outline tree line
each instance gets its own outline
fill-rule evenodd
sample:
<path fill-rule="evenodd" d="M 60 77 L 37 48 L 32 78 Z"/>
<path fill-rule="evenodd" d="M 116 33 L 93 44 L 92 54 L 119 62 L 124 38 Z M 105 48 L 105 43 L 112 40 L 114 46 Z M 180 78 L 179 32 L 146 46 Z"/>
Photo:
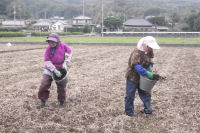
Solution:
<path fill-rule="evenodd" d="M 172 1 L 168 0 L 162 1 L 164 0 L 150 0 L 152 1 L 146 0 L 103 0 L 105 24 L 110 25 L 110 23 L 116 23 L 109 28 L 113 28 L 120 27 L 118 22 L 122 23 L 129 18 L 141 16 L 144 18 L 146 16 L 154 16 L 147 19 L 156 26 L 171 26 L 172 30 L 175 27 L 176 23 L 184 23 L 188 24 L 188 27 L 182 27 L 184 31 L 200 31 L 200 19 L 199 15 L 200 9 L 200 1 L 196 0 L 190 0 L 189 2 L 185 1 L 177 0 Z M 82 0 L 51 0 L 51 2 L 48 0 L 37 0 L 37 2 L 34 0 L 0 0 L 0 19 L 14 19 L 14 7 L 16 11 L 16 19 L 23 19 L 34 18 L 39 19 L 49 18 L 55 16 L 61 16 L 66 19 L 70 19 L 77 16 L 82 15 Z M 85 0 L 85 15 L 90 16 L 95 24 L 101 24 L 101 0 Z M 111 18 L 109 22 L 107 18 L 112 17 L 116 18 L 115 21 Z"/>

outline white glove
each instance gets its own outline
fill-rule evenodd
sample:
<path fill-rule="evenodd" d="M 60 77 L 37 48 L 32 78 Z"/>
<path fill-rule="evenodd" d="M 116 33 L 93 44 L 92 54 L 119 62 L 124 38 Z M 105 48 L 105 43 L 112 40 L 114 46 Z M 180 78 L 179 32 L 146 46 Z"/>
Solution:
<path fill-rule="evenodd" d="M 54 72 L 57 77 L 61 77 L 63 75 L 59 72 L 61 71 L 58 71 L 56 68 L 54 71 Z"/>
<path fill-rule="evenodd" d="M 66 69 L 67 69 L 67 64 L 68 64 L 65 60 L 62 65 L 63 68 Z"/>
<path fill-rule="evenodd" d="M 72 53 L 68 54 L 69 53 L 65 53 L 65 61 L 63 61 L 67 63 L 67 66 L 70 62 L 72 57 Z"/>

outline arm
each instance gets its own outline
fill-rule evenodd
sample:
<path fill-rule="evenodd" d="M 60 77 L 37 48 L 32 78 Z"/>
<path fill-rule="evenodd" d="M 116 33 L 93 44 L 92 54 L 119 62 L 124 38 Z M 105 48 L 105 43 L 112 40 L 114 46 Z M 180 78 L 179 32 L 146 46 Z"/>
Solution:
<path fill-rule="evenodd" d="M 154 63 L 150 63 L 148 69 L 147 70 L 151 72 L 152 72 L 153 64 Z"/>
<path fill-rule="evenodd" d="M 134 66 L 134 68 L 139 74 L 143 76 L 146 75 L 149 79 L 153 79 L 153 73 L 150 71 L 146 69 L 141 65 L 138 64 Z"/>
<path fill-rule="evenodd" d="M 72 57 L 72 51 L 70 47 L 66 44 L 64 44 L 65 54 L 65 59 L 63 63 L 63 68 L 67 68 L 67 64 L 68 66 L 70 62 Z"/>
<path fill-rule="evenodd" d="M 54 65 L 53 65 L 51 61 L 46 61 L 45 63 L 47 67 L 51 72 L 55 73 L 57 77 L 61 77 L 63 75 L 59 72 L 61 71 L 58 71 Z"/>
<path fill-rule="evenodd" d="M 65 61 L 63 62 L 66 62 L 67 66 L 70 62 L 72 57 L 72 53 L 68 54 L 69 53 L 65 53 Z"/>
<path fill-rule="evenodd" d="M 141 65 L 138 64 L 134 66 L 134 68 L 139 74 L 143 76 L 146 75 L 147 70 Z"/>
<path fill-rule="evenodd" d="M 45 65 L 50 71 L 55 73 L 57 75 L 55 76 L 61 77 L 61 75 L 60 71 L 58 71 L 51 61 L 49 57 L 49 47 L 47 47 L 45 54 L 45 60 L 44 58 L 45 62 Z"/>
<path fill-rule="evenodd" d="M 46 49 L 44 58 L 45 62 L 45 65 L 52 73 L 56 68 L 53 64 L 49 56 L 50 50 L 50 49 L 49 45 Z"/>
<path fill-rule="evenodd" d="M 153 65 L 154 63 L 154 59 L 153 61 L 154 58 L 152 56 L 148 69 L 147 70 L 151 72 L 152 72 Z"/>
<path fill-rule="evenodd" d="M 150 72 L 141 65 L 140 65 L 142 61 L 141 62 L 141 57 L 139 52 L 137 51 L 139 50 L 134 50 L 131 54 L 130 58 L 129 59 L 129 63 L 128 63 L 131 68 L 135 69 L 138 73 L 139 74 L 143 76 L 145 75 L 149 78 L 152 78 L 152 74 L 153 76 L 152 72 Z"/>
<path fill-rule="evenodd" d="M 51 61 L 45 61 L 45 64 L 50 71 L 53 72 L 56 68 Z"/>

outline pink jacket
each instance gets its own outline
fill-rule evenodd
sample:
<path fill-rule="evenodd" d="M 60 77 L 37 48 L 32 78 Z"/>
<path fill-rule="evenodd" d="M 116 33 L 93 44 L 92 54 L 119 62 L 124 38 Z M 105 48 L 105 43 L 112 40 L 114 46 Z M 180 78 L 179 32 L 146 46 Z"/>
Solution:
<path fill-rule="evenodd" d="M 71 49 L 68 45 L 63 42 L 60 42 L 58 46 L 57 46 L 54 54 L 52 58 L 50 58 L 50 50 L 51 46 L 49 45 L 47 46 L 44 58 L 45 62 L 49 62 L 50 60 L 51 62 L 56 68 L 61 67 L 62 67 L 62 65 L 65 60 L 65 53 L 68 53 L 70 55 L 72 53 Z M 51 69 L 51 66 L 48 66 L 47 63 L 45 65 L 45 69 L 52 71 L 54 71 L 55 68 Z"/>

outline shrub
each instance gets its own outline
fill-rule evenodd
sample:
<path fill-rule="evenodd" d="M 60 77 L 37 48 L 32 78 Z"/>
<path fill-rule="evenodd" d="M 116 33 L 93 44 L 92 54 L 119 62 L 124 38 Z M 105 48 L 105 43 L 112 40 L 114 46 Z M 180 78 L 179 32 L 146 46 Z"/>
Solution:
<path fill-rule="evenodd" d="M 83 29 L 83 32 L 86 33 L 90 33 L 91 32 L 90 27 L 89 25 L 85 25 Z"/>
<path fill-rule="evenodd" d="M 69 27 L 71 28 L 67 28 L 67 32 L 83 32 L 83 28 L 73 27 Z"/>
<path fill-rule="evenodd" d="M 47 36 L 51 33 L 49 32 L 34 32 L 30 34 L 32 35 L 30 36 Z"/>
<path fill-rule="evenodd" d="M 83 35 L 85 33 L 81 32 L 72 32 L 71 35 Z"/>
<path fill-rule="evenodd" d="M 28 35 L 26 33 L 22 32 L 0 32 L 0 37 L 25 37 Z"/>
<path fill-rule="evenodd" d="M 58 32 L 57 34 L 61 36 L 74 35 L 83 35 L 83 32 Z M 35 32 L 31 33 L 31 36 L 38 36 L 36 37 L 41 36 L 47 36 L 52 32 Z M 54 33 L 53 31 L 52 33 Z"/>
<path fill-rule="evenodd" d="M 66 32 L 59 32 L 58 34 L 61 36 L 72 35 L 72 33 Z"/>
<path fill-rule="evenodd" d="M 94 32 L 101 33 L 102 28 L 101 30 L 101 28 L 96 28 L 95 27 Z"/>
<path fill-rule="evenodd" d="M 17 32 L 21 30 L 22 29 L 12 28 L 8 29 L 10 28 L 0 28 L 0 32 Z"/>

